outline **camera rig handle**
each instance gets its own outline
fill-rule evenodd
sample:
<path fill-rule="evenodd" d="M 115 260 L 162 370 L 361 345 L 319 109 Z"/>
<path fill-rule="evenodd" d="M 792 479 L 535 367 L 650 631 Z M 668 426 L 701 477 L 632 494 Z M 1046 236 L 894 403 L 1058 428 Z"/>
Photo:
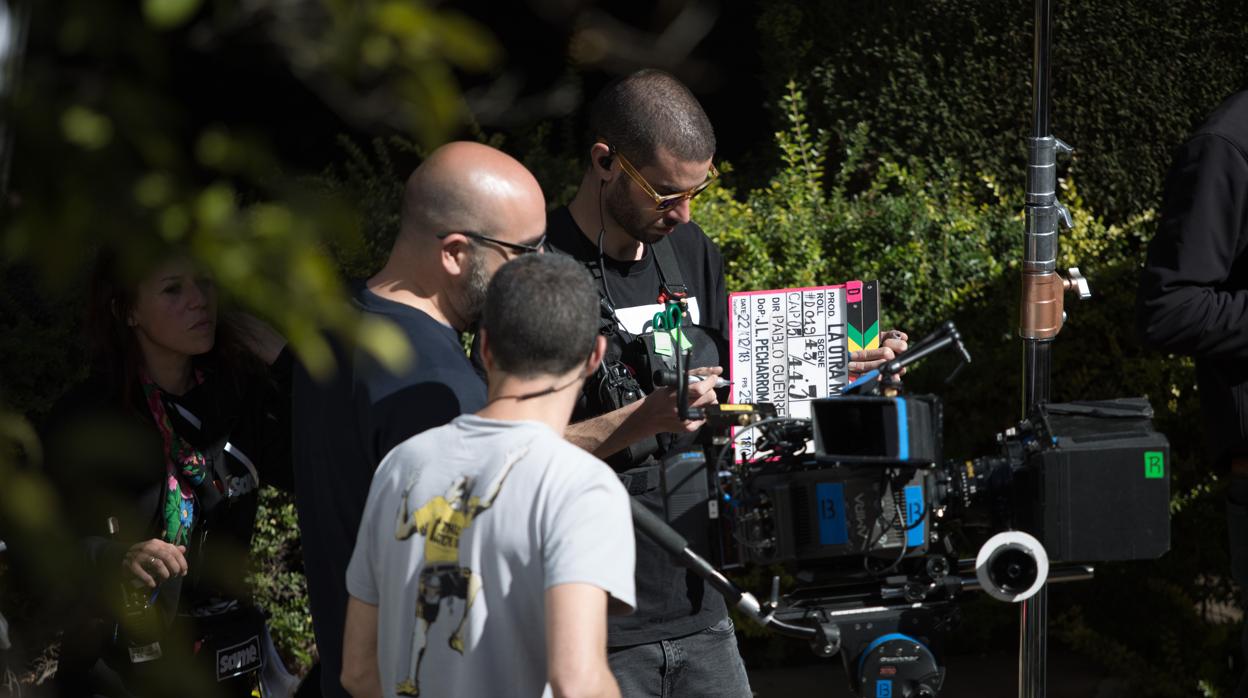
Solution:
<path fill-rule="evenodd" d="M 949 379 L 953 378 L 961 368 L 972 361 L 971 357 L 962 340 L 960 333 L 952 321 L 946 321 L 936 330 L 921 340 L 910 350 L 876 369 L 866 372 L 844 389 L 843 394 L 877 394 L 884 390 L 897 387 L 899 375 L 905 367 L 941 350 L 952 347 L 958 352 L 961 362 Z"/>
<path fill-rule="evenodd" d="M 766 603 L 761 603 L 751 593 L 742 590 L 706 560 L 691 550 L 686 539 L 635 499 L 630 498 L 634 526 L 696 574 L 705 580 L 730 603 L 759 624 L 781 634 L 810 641 L 818 646 L 834 647 L 839 645 L 839 637 L 824 637 L 829 632 L 835 633 L 835 628 L 813 627 L 796 625 L 782 621 L 774 616 L 778 603 L 778 581 L 773 581 L 772 598 Z"/>

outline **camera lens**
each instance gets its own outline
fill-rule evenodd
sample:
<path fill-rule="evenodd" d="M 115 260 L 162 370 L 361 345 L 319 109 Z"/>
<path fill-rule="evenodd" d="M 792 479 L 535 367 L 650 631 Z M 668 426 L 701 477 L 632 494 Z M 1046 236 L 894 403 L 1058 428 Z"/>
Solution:
<path fill-rule="evenodd" d="M 990 577 L 1005 591 L 1012 594 L 1021 593 L 1030 587 L 1035 581 L 1038 571 L 1035 559 L 1024 549 L 1012 546 L 1003 549 L 994 556 L 989 566 Z"/>

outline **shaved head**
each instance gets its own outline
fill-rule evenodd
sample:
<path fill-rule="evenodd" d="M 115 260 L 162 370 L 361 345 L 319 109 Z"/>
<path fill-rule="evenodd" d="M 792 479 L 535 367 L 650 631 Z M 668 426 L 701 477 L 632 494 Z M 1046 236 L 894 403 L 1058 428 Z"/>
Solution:
<path fill-rule="evenodd" d="M 435 318 L 460 330 L 469 327 L 480 315 L 489 281 L 496 269 L 508 260 L 533 248 L 544 237 L 546 222 L 545 200 L 537 180 L 519 161 L 496 149 L 475 142 L 453 142 L 437 149 L 412 173 L 405 185 L 399 231 L 384 267 L 367 281 L 372 292 L 423 310 Z"/>
<path fill-rule="evenodd" d="M 643 69 L 623 78 L 604 89 L 591 105 L 589 121 L 589 144 L 603 139 L 621 152 L 637 167 L 644 167 L 655 162 L 660 150 L 668 150 L 679 160 L 700 162 L 711 159 L 716 149 L 716 141 L 713 128 L 701 105 L 689 89 L 670 74 L 654 69 Z"/>
<path fill-rule="evenodd" d="M 518 161 L 497 149 L 474 142 L 454 142 L 436 149 L 410 176 L 405 186 L 399 238 L 414 243 L 416 238 L 423 238 L 422 243 L 442 233 L 469 231 L 514 242 L 540 235 L 544 226 L 545 201 L 539 185 L 531 173 Z M 535 227 L 524 224 L 536 214 L 542 219 Z"/>

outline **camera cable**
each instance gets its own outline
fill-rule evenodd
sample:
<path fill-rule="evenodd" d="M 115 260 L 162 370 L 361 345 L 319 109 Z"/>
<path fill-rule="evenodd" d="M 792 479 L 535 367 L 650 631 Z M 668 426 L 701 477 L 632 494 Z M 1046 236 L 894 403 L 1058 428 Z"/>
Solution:
<path fill-rule="evenodd" d="M 598 206 L 600 227 L 597 237 L 598 269 L 598 279 L 603 291 L 611 317 L 615 324 L 616 331 L 620 332 L 625 335 L 624 339 L 626 344 L 632 340 L 632 336 L 624 326 L 616 312 L 616 305 L 608 285 L 605 270 L 605 251 L 604 247 L 605 229 L 605 216 L 603 202 L 605 180 L 600 182 L 600 189 L 598 199 Z"/>

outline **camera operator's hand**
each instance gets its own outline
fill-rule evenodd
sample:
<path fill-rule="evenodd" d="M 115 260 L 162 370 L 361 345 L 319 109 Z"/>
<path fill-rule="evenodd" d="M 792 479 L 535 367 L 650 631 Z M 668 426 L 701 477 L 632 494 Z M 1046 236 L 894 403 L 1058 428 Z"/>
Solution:
<path fill-rule="evenodd" d="M 694 432 L 703 425 L 704 420 L 682 421 L 677 416 L 676 389 L 668 387 L 658 389 L 641 399 L 602 415 L 569 425 L 565 435 L 568 440 L 600 458 L 606 458 L 635 442 L 663 433 L 675 433 Z M 687 375 L 701 377 L 698 381 L 688 384 L 688 399 L 690 407 L 703 407 L 717 403 L 715 384 L 723 371 L 721 367 L 707 367 L 690 370 Z"/>
<path fill-rule="evenodd" d="M 642 400 L 639 410 L 650 434 L 694 432 L 702 426 L 705 420 L 679 420 L 677 405 L 677 392 L 675 388 L 665 387 L 656 390 Z M 722 373 L 722 367 L 702 367 L 688 371 L 688 376 L 696 376 L 702 379 L 688 384 L 687 395 L 689 407 L 696 408 L 717 404 L 718 400 L 714 391 L 716 380 Z"/>
<path fill-rule="evenodd" d="M 122 567 L 149 587 L 154 589 L 158 584 L 176 576 L 184 576 L 189 568 L 185 557 L 186 547 L 176 546 L 158 539 L 151 539 L 133 545 L 127 552 L 122 561 Z"/>
<path fill-rule="evenodd" d="M 890 330 L 881 334 L 883 340 L 880 348 L 855 352 L 851 352 L 848 366 L 849 382 L 855 381 L 862 373 L 870 371 L 894 359 L 908 348 L 908 336 L 905 332 L 898 330 Z M 904 376 L 905 369 L 901 372 Z"/>

